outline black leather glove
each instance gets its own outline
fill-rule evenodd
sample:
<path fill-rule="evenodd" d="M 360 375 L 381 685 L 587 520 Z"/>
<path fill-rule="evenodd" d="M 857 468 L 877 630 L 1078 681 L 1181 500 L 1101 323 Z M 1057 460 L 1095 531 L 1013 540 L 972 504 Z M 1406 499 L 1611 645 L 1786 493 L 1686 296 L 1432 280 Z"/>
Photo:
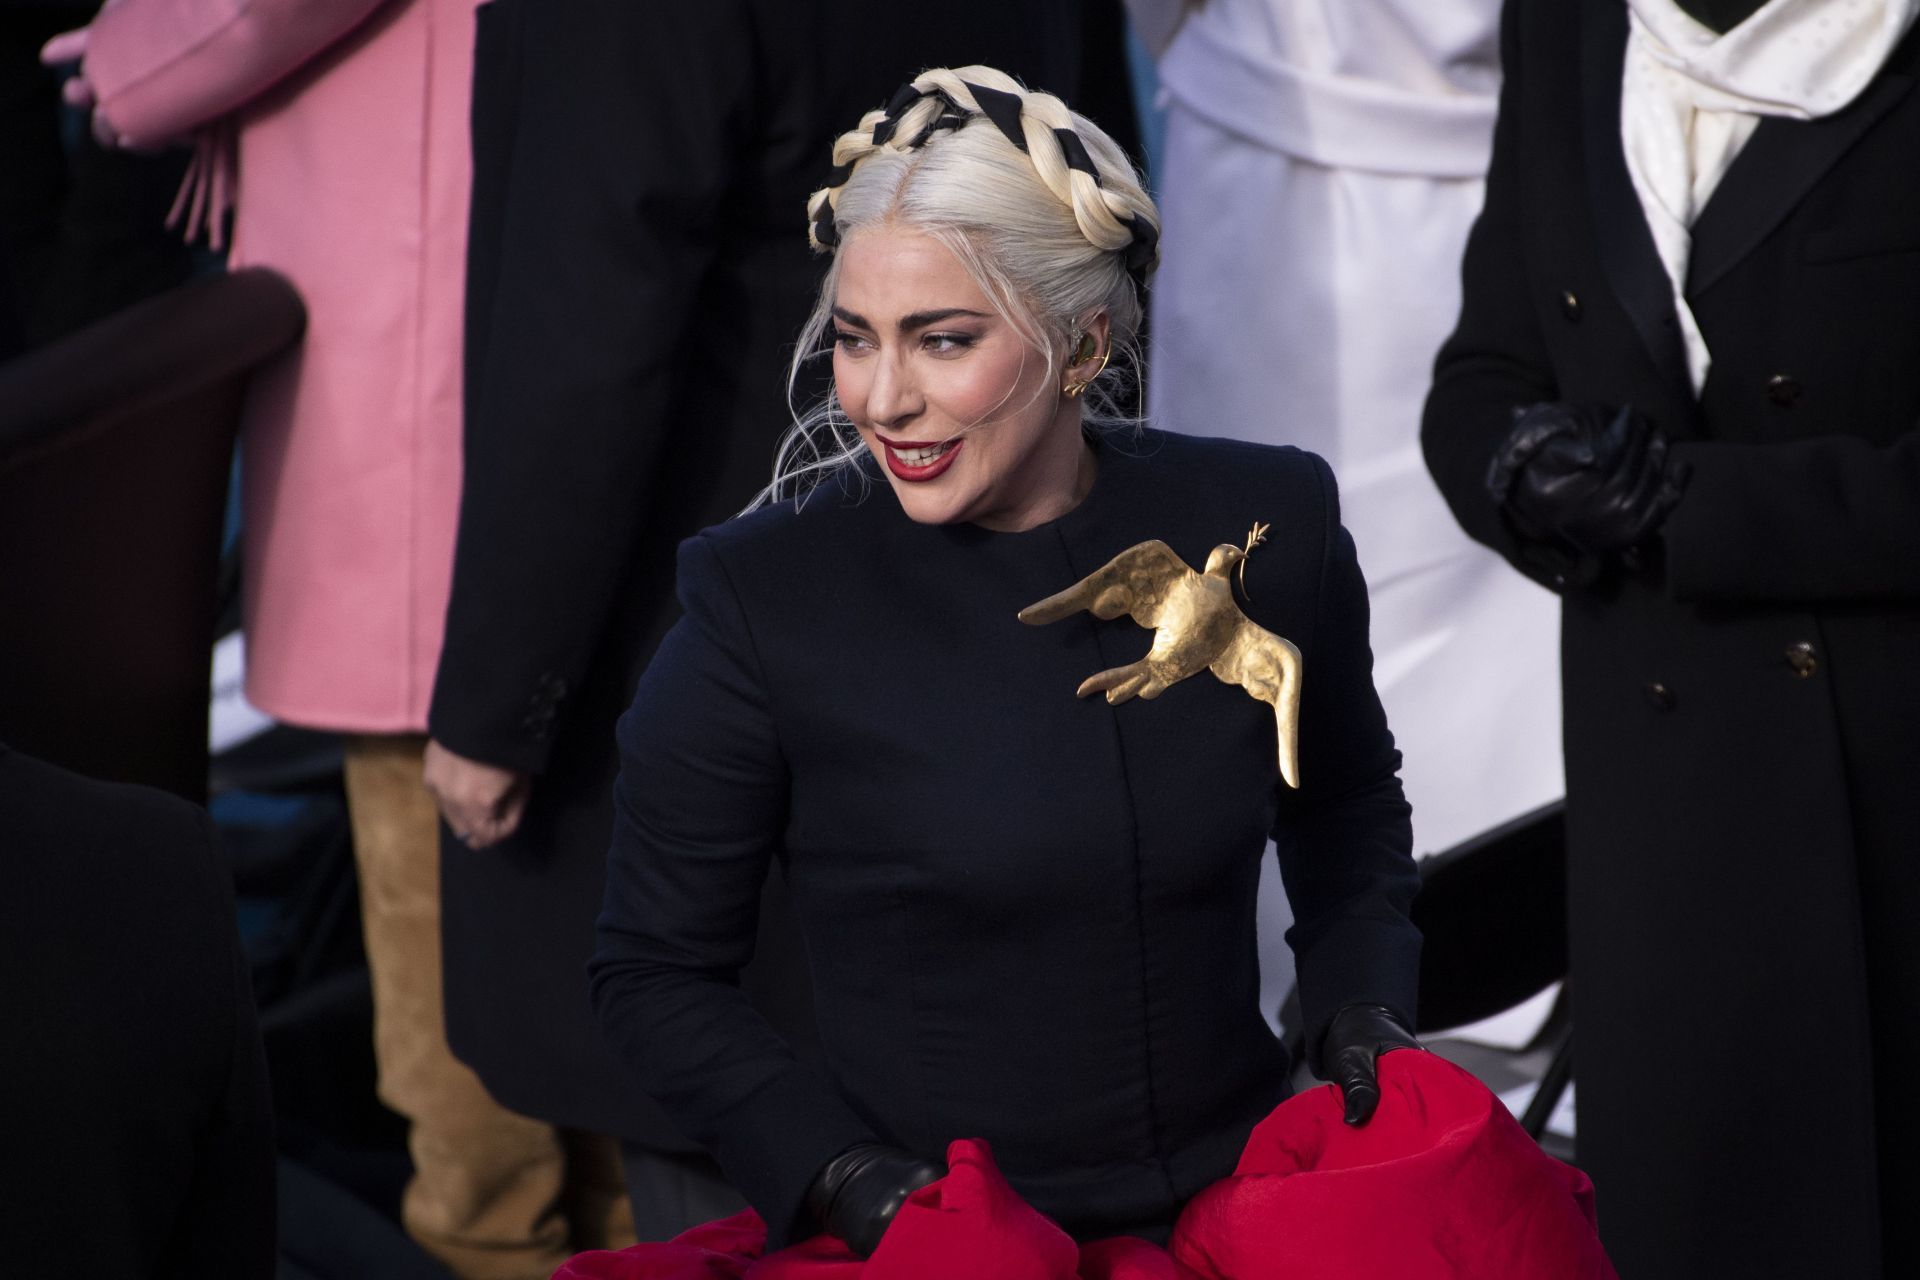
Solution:
<path fill-rule="evenodd" d="M 893 1219 L 912 1192 L 947 1175 L 944 1165 L 878 1142 L 859 1143 L 834 1157 L 822 1168 L 808 1188 L 805 1199 L 806 1208 L 828 1233 L 841 1240 L 861 1259 L 870 1257 Z"/>
<path fill-rule="evenodd" d="M 1597 557 L 1631 550 L 1647 540 L 1679 500 L 1685 479 L 1684 469 L 1670 463 L 1668 438 L 1648 419 L 1629 406 L 1614 410 L 1549 402 L 1516 410 L 1514 426 L 1492 461 L 1487 478 L 1487 490 L 1522 534 L 1538 542 L 1557 542 L 1582 555 Z"/>
<path fill-rule="evenodd" d="M 1397 1049 L 1422 1049 L 1417 1039 L 1394 1012 L 1381 1005 L 1356 1004 L 1343 1007 L 1332 1020 L 1322 1042 L 1322 1076 L 1340 1086 L 1345 1105 L 1344 1122 L 1352 1126 L 1364 1125 L 1374 1114 L 1380 1098 L 1376 1066 L 1378 1056 Z"/>

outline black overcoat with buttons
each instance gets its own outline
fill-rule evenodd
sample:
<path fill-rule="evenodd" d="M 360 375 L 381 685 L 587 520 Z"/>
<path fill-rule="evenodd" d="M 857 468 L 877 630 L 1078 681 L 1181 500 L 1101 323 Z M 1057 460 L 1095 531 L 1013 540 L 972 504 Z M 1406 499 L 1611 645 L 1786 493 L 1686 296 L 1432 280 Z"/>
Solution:
<path fill-rule="evenodd" d="M 1367 594 L 1324 462 L 1296 450 L 1153 433 L 1101 443 L 1092 493 L 1065 517 L 1020 533 L 914 524 L 880 478 L 865 496 L 829 484 L 797 512 L 786 503 L 709 530 L 681 548 L 678 583 L 687 614 L 663 643 L 622 723 L 616 830 L 594 970 L 594 1002 L 622 1057 L 688 1133 L 704 1141 L 780 1240 L 799 1230 L 802 1194 L 822 1164 L 856 1141 L 880 1139 L 937 1160 L 955 1138 L 986 1138 L 1015 1189 L 1077 1236 L 1165 1235 L 1184 1200 L 1233 1170 L 1251 1127 L 1288 1094 L 1289 1060 L 1259 1011 L 1254 898 L 1270 834 L 1293 909 L 1304 1028 L 1311 1046 L 1345 1004 L 1377 1001 L 1413 1019 L 1420 940 L 1407 915 L 1418 881 L 1394 744 L 1371 680 Z M 1256 520 L 1272 526 L 1245 566 L 1245 614 L 1300 647 L 1299 790 L 1280 783 L 1273 708 L 1202 671 L 1147 701 L 1074 697 L 1083 678 L 1144 656 L 1153 638 L 1130 619 L 1077 614 L 1042 628 L 1018 622 L 1019 609 L 1076 583 L 1130 547 L 1157 537 L 1195 569 L 1219 543 L 1237 544 Z M 824 1066 L 803 1065 L 734 985 L 752 950 L 759 885 L 772 861 L 782 864 L 813 965 Z"/>
<path fill-rule="evenodd" d="M 1440 354 L 1422 431 L 1429 467 L 1467 531 L 1561 592 L 1579 1158 L 1596 1180 L 1601 1233 L 1625 1277 L 1878 1276 L 1884 1224 L 1888 1274 L 1912 1274 L 1920 1033 L 1920 604 L 1920 94 L 1920 43 L 1910 36 L 1853 105 L 1817 122 L 1763 119 L 1696 222 L 1687 296 L 1714 359 L 1702 392 L 1692 393 L 1667 279 L 1629 182 L 1620 144 L 1619 96 L 1628 16 L 1620 0 L 1510 0 L 1505 22 L 1505 83 L 1485 208 L 1466 248 L 1462 319 Z M 1638 569 L 1571 586 L 1504 523 L 1484 487 L 1489 460 L 1518 405 L 1547 400 L 1638 406 L 1675 437 L 1692 477 L 1651 558 Z"/>
<path fill-rule="evenodd" d="M 982 0 L 962 6 L 906 7 L 880 0 L 712 0 L 671 6 L 616 0 L 492 0 L 479 8 L 473 114 L 474 179 L 467 300 L 464 487 L 446 639 L 429 720 L 434 737 L 463 756 L 537 774 L 521 833 L 481 853 L 447 842 L 442 859 L 449 1042 L 504 1105 L 570 1127 L 612 1132 L 659 1148 L 686 1147 L 612 1059 L 592 1022 L 584 985 L 611 826 L 614 727 L 653 648 L 674 618 L 674 549 L 679 540 L 743 507 L 770 475 L 775 445 L 788 423 L 786 364 L 816 292 L 822 264 L 807 248 L 804 202 L 829 171 L 831 140 L 923 67 L 987 62 L 1061 94 L 1129 140 L 1127 85 L 1114 0 Z M 804 973 L 794 944 L 769 935 L 756 990 L 798 1030 L 805 1024 Z"/>

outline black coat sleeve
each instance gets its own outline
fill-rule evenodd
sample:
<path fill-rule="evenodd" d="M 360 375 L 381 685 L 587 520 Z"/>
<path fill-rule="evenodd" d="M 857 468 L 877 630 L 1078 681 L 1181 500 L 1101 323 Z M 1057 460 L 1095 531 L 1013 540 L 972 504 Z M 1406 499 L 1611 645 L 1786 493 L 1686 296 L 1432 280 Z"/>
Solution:
<path fill-rule="evenodd" d="M 741 992 L 738 974 L 753 955 L 759 894 L 786 820 L 789 777 L 748 623 L 710 541 L 699 536 L 681 545 L 679 589 L 686 614 L 665 638 L 619 728 L 621 762 L 606 898 L 590 973 L 594 1007 L 616 1052 L 682 1131 L 707 1147 L 781 1242 L 795 1229 L 806 1188 L 821 1165 L 848 1146 L 875 1137 L 823 1078 L 799 1060 Z"/>
<path fill-rule="evenodd" d="M 717 251 L 723 200 L 750 116 L 756 64 L 752 29 L 740 0 L 661 6 L 613 0 L 493 0 L 523 9 L 482 23 L 477 51 L 475 188 L 471 257 L 464 484 L 447 632 L 430 717 L 433 736 L 462 755 L 536 772 L 546 763 L 559 704 L 580 683 L 607 625 L 672 417 L 681 332 Z"/>
<path fill-rule="evenodd" d="M 1304 646 L 1300 730 L 1301 789 L 1283 790 L 1273 837 L 1295 922 L 1287 937 L 1295 954 L 1309 1065 L 1319 1072 L 1319 1044 L 1334 1015 L 1346 1005 L 1363 1002 L 1385 1005 L 1413 1026 L 1416 1014 L 1420 936 L 1409 915 L 1420 877 L 1411 855 L 1410 812 L 1398 774 L 1400 759 L 1372 678 L 1368 596 L 1351 537 L 1341 525 L 1333 476 L 1325 463 L 1315 458 L 1326 518 L 1318 598 L 1311 635 Z"/>
<path fill-rule="evenodd" d="M 1551 587 L 1568 567 L 1552 551 L 1517 536 L 1486 489 L 1486 476 L 1494 452 L 1511 430 L 1514 408 L 1557 398 L 1557 386 L 1529 294 L 1528 271 L 1522 249 L 1521 185 L 1524 177 L 1519 141 L 1523 69 L 1518 51 L 1521 0 L 1507 2 L 1502 24 L 1503 83 L 1483 208 L 1469 235 L 1462 264 L 1462 307 L 1457 326 L 1436 357 L 1433 383 L 1424 410 L 1420 437 L 1428 468 L 1457 520 L 1470 536 L 1499 553 L 1525 574 Z"/>
<path fill-rule="evenodd" d="M 1920 599 L 1920 430 L 1911 430 L 1886 448 L 1852 436 L 1829 436 L 1769 444 L 1688 442 L 1676 446 L 1675 456 L 1691 470 L 1683 497 L 1662 528 L 1668 591 L 1678 599 L 1754 603 L 1805 603 Z"/>

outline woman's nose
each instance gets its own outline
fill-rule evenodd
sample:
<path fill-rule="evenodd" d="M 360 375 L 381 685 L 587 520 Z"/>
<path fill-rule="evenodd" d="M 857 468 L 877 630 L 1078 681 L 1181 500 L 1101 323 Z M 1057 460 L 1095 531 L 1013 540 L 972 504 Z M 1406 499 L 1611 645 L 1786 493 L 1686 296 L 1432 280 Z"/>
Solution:
<path fill-rule="evenodd" d="M 888 352 L 878 359 L 868 397 L 868 413 L 877 426 L 895 426 L 912 421 L 922 411 L 923 403 L 911 370 L 904 359 Z"/>

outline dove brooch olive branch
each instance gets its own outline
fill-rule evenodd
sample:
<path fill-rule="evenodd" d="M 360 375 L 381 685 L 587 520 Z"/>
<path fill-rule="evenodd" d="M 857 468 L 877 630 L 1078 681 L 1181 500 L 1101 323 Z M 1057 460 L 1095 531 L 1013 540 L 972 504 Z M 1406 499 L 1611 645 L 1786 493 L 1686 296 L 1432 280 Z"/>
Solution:
<path fill-rule="evenodd" d="M 1155 633 L 1149 653 L 1138 661 L 1091 675 L 1076 690 L 1079 697 L 1103 691 L 1109 704 L 1157 697 L 1169 687 L 1204 670 L 1275 707 L 1279 772 L 1289 787 L 1299 788 L 1297 749 L 1302 657 L 1294 644 L 1247 619 L 1233 597 L 1232 573 L 1239 568 L 1243 592 L 1245 561 L 1264 540 L 1267 526 L 1256 522 L 1243 548 L 1223 543 L 1210 551 L 1204 571 L 1196 574 L 1164 541 L 1152 540 L 1133 546 L 1075 585 L 1020 610 L 1019 621 L 1041 626 L 1085 610 L 1104 620 L 1126 615 Z"/>

